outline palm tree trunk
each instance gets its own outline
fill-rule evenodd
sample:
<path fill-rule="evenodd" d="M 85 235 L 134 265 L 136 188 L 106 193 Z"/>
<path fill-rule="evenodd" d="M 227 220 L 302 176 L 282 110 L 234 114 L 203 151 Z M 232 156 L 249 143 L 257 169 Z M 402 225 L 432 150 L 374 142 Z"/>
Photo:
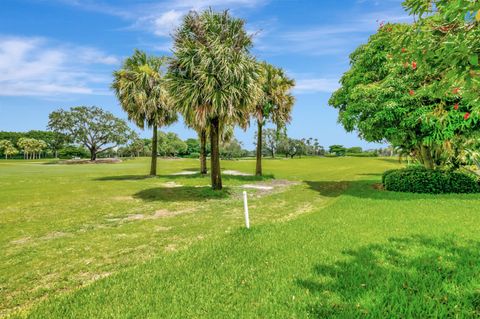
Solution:
<path fill-rule="evenodd" d="M 206 140 L 207 138 L 206 129 L 202 129 L 200 133 L 200 173 L 203 174 L 207 174 L 207 163 Z"/>
<path fill-rule="evenodd" d="M 213 190 L 222 190 L 222 183 L 220 167 L 219 144 L 219 118 L 217 117 L 211 120 L 210 127 L 210 132 L 211 154 L 211 181 Z"/>
<path fill-rule="evenodd" d="M 256 157 L 256 176 L 262 176 L 262 137 L 263 131 L 262 133 L 263 123 L 259 120 L 257 120 L 257 124 L 258 128 L 257 137 Z"/>
<path fill-rule="evenodd" d="M 155 124 L 154 123 L 153 128 L 152 145 L 151 164 L 150 172 L 150 176 L 156 176 L 157 166 L 157 139 L 158 141 L 157 134 L 157 125 Z"/>

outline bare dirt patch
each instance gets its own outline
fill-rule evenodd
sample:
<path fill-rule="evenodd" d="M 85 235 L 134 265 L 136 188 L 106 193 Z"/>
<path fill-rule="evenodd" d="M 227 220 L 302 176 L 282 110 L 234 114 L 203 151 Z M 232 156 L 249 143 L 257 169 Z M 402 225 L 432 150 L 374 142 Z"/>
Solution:
<path fill-rule="evenodd" d="M 162 232 L 170 230 L 173 227 L 158 226 L 156 228 L 155 226 L 155 231 L 160 232 Z"/>
<path fill-rule="evenodd" d="M 174 244 L 170 244 L 166 246 L 165 249 L 166 251 L 173 252 L 177 251 L 177 246 Z"/>
<path fill-rule="evenodd" d="M 116 196 L 112 198 L 115 200 L 120 201 L 127 201 L 134 200 L 136 199 L 131 196 Z"/>
<path fill-rule="evenodd" d="M 92 161 L 93 160 L 83 159 L 75 159 L 60 161 L 57 163 L 62 164 L 108 164 L 121 163 L 122 161 L 121 159 L 115 158 L 101 158 L 103 159 L 99 159 Z"/>
<path fill-rule="evenodd" d="M 239 176 L 253 176 L 253 174 L 244 173 L 239 171 L 233 170 L 224 170 L 222 173 L 226 175 Z"/>
<path fill-rule="evenodd" d="M 182 185 L 177 183 L 173 181 L 169 181 L 171 182 L 166 182 L 161 185 L 167 188 L 171 188 L 182 187 Z"/>
<path fill-rule="evenodd" d="M 13 244 L 18 245 L 24 244 L 30 241 L 31 239 L 31 237 L 22 237 L 24 238 L 15 239 L 17 240 L 13 240 L 9 243 Z"/>
<path fill-rule="evenodd" d="M 48 240 L 65 237 L 67 236 L 71 236 L 72 235 L 68 233 L 55 231 L 55 232 L 48 233 L 48 234 L 40 238 L 40 239 L 44 240 Z"/>
<path fill-rule="evenodd" d="M 164 209 L 156 210 L 152 217 L 153 218 L 159 218 L 175 216 L 183 213 L 184 212 L 180 211 L 175 212 Z"/>
<path fill-rule="evenodd" d="M 164 218 L 171 217 L 183 214 L 189 212 L 189 210 L 169 211 L 171 210 L 164 209 L 160 209 L 151 214 L 132 214 L 128 215 L 125 217 L 111 218 L 107 219 L 108 222 L 119 223 L 120 223 L 143 220 L 150 220 Z"/>
<path fill-rule="evenodd" d="M 291 186 L 300 184 L 299 183 L 299 182 L 290 181 L 286 180 L 270 180 L 270 181 L 254 183 L 246 184 L 242 185 L 241 188 L 248 189 L 253 189 L 257 190 L 259 195 L 265 195 L 271 193 L 284 191 L 286 189 Z"/>
<path fill-rule="evenodd" d="M 372 185 L 372 189 L 373 188 L 376 190 L 383 191 L 385 190 L 383 184 L 379 183 L 376 183 Z"/>
<path fill-rule="evenodd" d="M 190 175 L 194 175 L 199 174 L 199 172 L 193 171 L 183 171 L 179 172 L 171 174 L 171 175 L 176 176 Z"/>

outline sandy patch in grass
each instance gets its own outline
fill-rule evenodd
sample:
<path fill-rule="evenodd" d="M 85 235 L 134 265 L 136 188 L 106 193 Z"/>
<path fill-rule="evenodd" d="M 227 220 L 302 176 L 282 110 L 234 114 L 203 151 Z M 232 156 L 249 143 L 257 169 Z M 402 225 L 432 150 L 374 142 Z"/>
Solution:
<path fill-rule="evenodd" d="M 171 175 L 175 176 L 190 175 L 194 175 L 199 174 L 199 172 L 193 171 L 183 171 L 179 172 L 171 174 Z"/>
<path fill-rule="evenodd" d="M 25 237 L 15 240 L 10 241 L 11 244 L 19 245 L 24 244 L 30 241 L 31 239 L 31 237 Z"/>
<path fill-rule="evenodd" d="M 151 218 L 155 219 L 158 218 L 168 217 L 178 215 L 183 213 L 184 212 L 180 211 L 175 212 L 164 209 L 162 209 L 155 211 L 155 212 Z"/>
<path fill-rule="evenodd" d="M 170 244 L 166 246 L 165 249 L 166 251 L 173 252 L 177 251 L 177 246 L 174 244 Z"/>
<path fill-rule="evenodd" d="M 270 180 L 272 181 L 261 182 L 257 183 L 245 184 L 239 187 L 246 189 L 254 189 L 258 191 L 259 195 L 264 195 L 270 193 L 282 191 L 289 187 L 290 186 L 299 184 L 299 182 L 290 181 L 286 180 Z"/>
<path fill-rule="evenodd" d="M 136 199 L 131 196 L 116 196 L 112 198 L 115 200 L 120 201 L 127 201 L 134 200 Z"/>
<path fill-rule="evenodd" d="M 259 185 L 250 184 L 246 184 L 241 186 L 244 188 L 250 189 L 267 190 L 273 190 L 274 187 L 273 186 Z"/>
<path fill-rule="evenodd" d="M 67 234 L 69 233 L 55 231 L 55 232 L 48 233 L 48 234 L 40 238 L 40 239 L 45 240 L 49 240 L 53 239 L 60 238 L 68 236 L 71 236 L 71 234 Z"/>
<path fill-rule="evenodd" d="M 170 230 L 173 227 L 158 226 L 156 228 L 155 226 L 155 231 L 160 232 L 162 232 Z"/>
<path fill-rule="evenodd" d="M 132 214 L 125 216 L 127 217 L 111 218 L 107 219 L 108 222 L 116 222 L 120 223 L 127 222 L 143 220 L 150 220 L 164 218 L 171 217 L 183 214 L 189 212 L 190 210 L 171 211 L 166 209 L 158 209 L 160 210 L 156 210 L 153 214 L 149 215 L 143 214 Z"/>
<path fill-rule="evenodd" d="M 164 183 L 161 185 L 167 188 L 171 188 L 182 187 L 182 185 L 177 183 L 173 181 L 169 181 L 169 182 Z"/>
<path fill-rule="evenodd" d="M 224 170 L 222 173 L 226 175 L 239 176 L 253 176 L 253 174 L 244 173 L 239 171 L 233 170 Z"/>

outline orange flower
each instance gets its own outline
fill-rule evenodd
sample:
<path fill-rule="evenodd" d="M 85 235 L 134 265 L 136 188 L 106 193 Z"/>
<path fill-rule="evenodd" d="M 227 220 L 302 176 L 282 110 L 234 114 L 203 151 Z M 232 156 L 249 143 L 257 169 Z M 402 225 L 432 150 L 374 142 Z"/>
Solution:
<path fill-rule="evenodd" d="M 409 92 L 410 96 L 411 96 L 415 95 L 415 91 L 411 89 Z"/>
<path fill-rule="evenodd" d="M 459 106 L 459 105 L 457 102 L 454 106 L 454 109 L 457 110 L 458 110 Z"/>
<path fill-rule="evenodd" d="M 466 112 L 464 116 L 464 120 L 466 120 L 470 117 L 470 113 L 468 112 Z"/>
<path fill-rule="evenodd" d="M 413 61 L 412 64 L 412 68 L 414 71 L 417 67 L 417 65 L 416 61 Z"/>

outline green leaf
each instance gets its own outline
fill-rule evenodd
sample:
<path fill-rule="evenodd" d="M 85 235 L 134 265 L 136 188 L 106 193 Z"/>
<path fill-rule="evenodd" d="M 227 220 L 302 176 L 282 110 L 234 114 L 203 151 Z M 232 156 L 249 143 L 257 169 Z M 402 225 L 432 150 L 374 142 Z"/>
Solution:
<path fill-rule="evenodd" d="M 477 54 L 474 54 L 470 56 L 470 63 L 475 66 L 478 66 L 479 62 L 479 59 Z"/>

